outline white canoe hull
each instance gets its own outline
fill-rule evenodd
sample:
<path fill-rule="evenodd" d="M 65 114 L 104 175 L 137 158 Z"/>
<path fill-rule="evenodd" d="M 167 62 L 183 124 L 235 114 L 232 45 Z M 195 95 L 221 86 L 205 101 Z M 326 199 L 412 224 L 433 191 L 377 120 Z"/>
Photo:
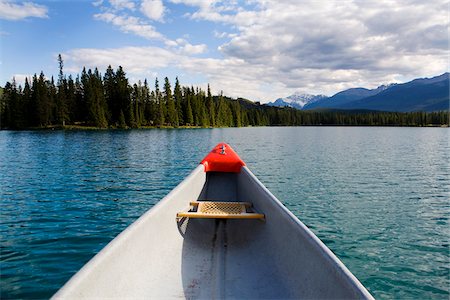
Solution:
<path fill-rule="evenodd" d="M 190 175 L 162 200 L 111 242 L 78 272 L 54 295 L 54 299 L 131 298 L 163 299 L 174 298 L 231 298 L 360 299 L 373 299 L 364 287 L 322 242 L 269 192 L 247 168 L 243 167 L 240 173 L 205 173 L 203 165 L 199 165 Z M 221 201 L 250 201 L 257 211 L 265 214 L 266 220 L 247 220 L 189 219 L 177 223 L 176 214 L 187 209 L 189 201 L 206 199 Z"/>

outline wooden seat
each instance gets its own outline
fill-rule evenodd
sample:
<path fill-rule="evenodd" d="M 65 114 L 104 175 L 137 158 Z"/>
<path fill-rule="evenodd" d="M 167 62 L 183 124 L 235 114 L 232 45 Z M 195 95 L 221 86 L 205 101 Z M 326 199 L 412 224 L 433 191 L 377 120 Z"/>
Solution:
<path fill-rule="evenodd" d="M 191 202 L 192 209 L 190 211 L 177 213 L 177 218 L 181 218 L 185 217 L 190 218 L 211 218 L 234 219 L 264 219 L 265 215 L 260 213 L 252 212 L 247 212 L 247 208 L 252 207 L 251 203 L 245 202 L 227 202 L 205 201 L 201 201 L 197 202 Z"/>

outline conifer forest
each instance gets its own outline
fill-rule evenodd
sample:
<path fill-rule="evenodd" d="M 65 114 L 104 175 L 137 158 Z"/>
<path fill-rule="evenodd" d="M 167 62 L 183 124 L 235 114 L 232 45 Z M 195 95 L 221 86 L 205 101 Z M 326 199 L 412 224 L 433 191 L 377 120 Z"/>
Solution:
<path fill-rule="evenodd" d="M 72 126 L 80 127 L 111 128 L 174 127 L 221 127 L 266 126 L 346 125 L 355 126 L 449 126 L 449 111 L 431 112 L 414 112 L 404 113 L 394 112 L 325 110 L 303 111 L 288 107 L 282 108 L 264 105 L 240 98 L 232 99 L 221 94 L 212 96 L 209 86 L 206 91 L 194 86 L 181 86 L 177 77 L 173 86 L 167 77 L 161 82 L 157 79 L 151 83 L 146 80 L 131 84 L 123 68 L 119 66 L 115 71 L 110 65 L 102 76 L 97 67 L 93 70 L 84 68 L 76 77 L 66 76 L 63 71 L 63 59 L 58 56 L 59 73 L 57 78 L 47 78 L 43 72 L 34 75 L 30 80 L 26 79 L 23 86 L 17 85 L 14 79 L 6 84 L 0 91 L 0 129 L 70 128 Z"/>

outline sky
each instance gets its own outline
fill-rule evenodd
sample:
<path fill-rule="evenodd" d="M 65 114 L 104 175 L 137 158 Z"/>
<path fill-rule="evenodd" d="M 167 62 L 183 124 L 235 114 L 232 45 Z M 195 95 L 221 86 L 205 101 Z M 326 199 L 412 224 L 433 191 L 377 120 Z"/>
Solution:
<path fill-rule="evenodd" d="M 15 78 L 18 83 L 42 70 L 47 77 L 58 75 L 57 55 L 62 54 L 65 74 L 79 74 L 83 68 L 98 68 L 103 74 L 109 64 L 114 68 L 123 67 L 131 83 L 146 79 L 152 83 L 157 76 L 160 81 L 167 76 L 173 83 L 176 76 L 181 84 L 205 87 L 209 83 L 214 94 L 223 91 L 224 95 L 245 98 L 264 103 L 296 93 L 322 94 L 329 96 L 348 88 L 357 87 L 375 88 L 381 84 L 400 83 L 420 77 L 432 77 L 449 71 L 449 2 L 445 0 L 329 0 L 273 0 L 222 1 L 206 0 L 73 0 L 22 1 L 0 0 L 0 86 Z"/>

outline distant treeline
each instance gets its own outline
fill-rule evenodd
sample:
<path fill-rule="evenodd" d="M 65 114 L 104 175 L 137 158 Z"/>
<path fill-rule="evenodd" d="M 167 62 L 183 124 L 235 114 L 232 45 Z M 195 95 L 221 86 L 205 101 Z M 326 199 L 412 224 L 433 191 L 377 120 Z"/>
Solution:
<path fill-rule="evenodd" d="M 16 85 L 14 79 L 1 90 L 0 113 L 1 120 L 0 125 L 1 129 L 16 129 L 41 128 L 72 125 L 102 128 L 137 128 L 149 126 L 168 127 L 190 126 L 213 127 L 265 126 L 271 125 L 290 126 L 311 125 L 410 126 L 434 126 L 449 125 L 449 111 L 429 113 L 423 112 L 404 113 L 359 111 L 300 111 L 295 109 L 271 107 L 243 99 L 231 99 L 222 95 L 212 96 L 208 85 L 207 91 L 192 87 L 181 87 L 177 77 L 173 90 L 167 76 L 161 88 L 157 78 L 152 90 L 146 80 L 130 85 L 122 66 L 115 71 L 109 65 L 103 77 L 98 70 L 84 69 L 74 78 L 63 73 L 63 61 L 59 55 L 59 73 L 56 83 L 53 77 L 48 80 L 42 71 L 38 77 L 35 73 L 30 83 L 27 78 L 23 87 Z"/>

